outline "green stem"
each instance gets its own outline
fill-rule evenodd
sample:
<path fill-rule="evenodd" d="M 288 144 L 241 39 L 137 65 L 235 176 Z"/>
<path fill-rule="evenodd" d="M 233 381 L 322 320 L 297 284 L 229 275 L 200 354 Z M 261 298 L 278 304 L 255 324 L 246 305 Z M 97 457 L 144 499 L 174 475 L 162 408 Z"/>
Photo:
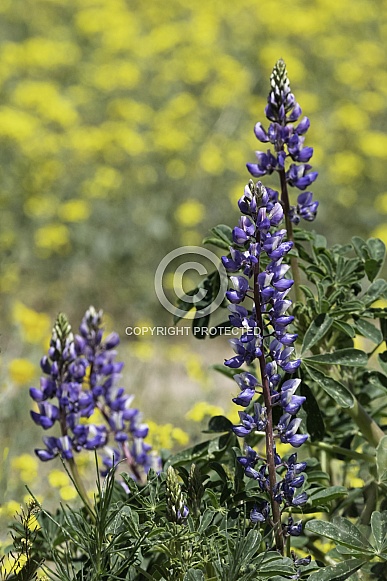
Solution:
<path fill-rule="evenodd" d="M 274 432 L 271 395 L 268 377 L 265 370 L 266 366 L 265 354 L 262 345 L 261 355 L 259 358 L 263 395 L 267 415 L 266 436 L 266 456 L 269 476 L 270 490 L 270 496 L 275 537 L 277 549 L 283 556 L 284 552 L 284 540 L 281 528 L 281 515 L 279 505 L 275 498 L 276 473 L 275 458 L 275 453 Z M 254 267 L 254 300 L 256 312 L 256 320 L 259 328 L 263 336 L 264 328 L 258 279 L 260 266 L 259 257 L 257 262 Z"/>
<path fill-rule="evenodd" d="M 373 481 L 368 486 L 364 488 L 363 492 L 365 499 L 365 504 L 362 512 L 359 519 L 359 524 L 369 525 L 371 518 L 372 513 L 376 510 L 378 498 L 378 487 L 377 483 Z"/>
<path fill-rule="evenodd" d="M 363 435 L 368 441 L 372 446 L 377 447 L 380 441 L 385 435 L 381 428 L 377 424 L 366 411 L 356 398 L 357 397 L 353 397 L 354 404 L 352 408 L 345 408 L 345 410 L 351 417 L 355 422 Z"/>
<path fill-rule="evenodd" d="M 95 516 L 92 505 L 89 499 L 83 482 L 81 478 L 76 464 L 74 458 L 72 458 L 67 461 L 75 487 L 84 504 L 85 507 L 90 516 L 93 523 L 95 523 Z"/>
<path fill-rule="evenodd" d="M 380 343 L 375 346 L 373 350 L 368 353 L 368 358 L 369 360 L 380 347 L 383 344 L 384 340 L 384 338 Z"/>
<path fill-rule="evenodd" d="M 329 444 L 322 442 L 309 442 L 309 445 L 317 448 L 332 455 L 337 454 L 348 457 L 352 459 L 360 461 L 361 460 L 365 461 L 369 463 L 375 464 L 376 461 L 375 456 L 369 455 L 370 454 L 361 453 L 335 445 Z"/>

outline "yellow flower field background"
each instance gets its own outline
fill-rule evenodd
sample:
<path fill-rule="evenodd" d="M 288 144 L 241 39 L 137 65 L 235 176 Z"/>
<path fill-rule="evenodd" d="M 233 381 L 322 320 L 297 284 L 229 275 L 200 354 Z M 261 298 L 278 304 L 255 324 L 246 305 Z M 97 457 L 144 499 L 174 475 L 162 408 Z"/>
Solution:
<path fill-rule="evenodd" d="M 244 166 L 261 146 L 252 134 L 255 121 L 263 121 L 270 72 L 278 57 L 286 61 L 293 92 L 311 123 L 306 145 L 314 146 L 313 166 L 320 174 L 313 191 L 321 206 L 315 226 L 331 243 L 348 241 L 351 235 L 379 236 L 387 243 L 387 68 L 387 0 L 278 0 L 212 0 L 189 2 L 182 0 L 1 0 L 0 5 L 0 253 L 1 260 L 0 521 L 5 523 L 26 495 L 24 484 L 68 502 L 74 492 L 58 460 L 42 467 L 32 453 L 43 435 L 29 418 L 28 386 L 39 384 L 39 359 L 47 348 L 51 327 L 58 311 L 65 311 L 76 326 L 89 304 L 105 309 L 107 331 L 118 330 L 122 339 L 121 353 L 127 364 L 123 384 L 135 397 L 151 427 L 151 441 L 156 447 L 175 448 L 198 436 L 197 425 L 214 413 L 231 413 L 232 386 L 208 368 L 228 355 L 227 339 L 211 342 L 212 349 L 190 338 L 125 337 L 125 326 L 171 324 L 171 317 L 159 304 L 154 292 L 153 275 L 161 259 L 172 249 L 185 245 L 199 245 L 211 226 L 222 222 L 234 225 L 238 215 L 235 204 L 249 176 Z M 275 188 L 275 177 L 264 182 Z M 88 460 L 80 460 L 85 473 Z"/>

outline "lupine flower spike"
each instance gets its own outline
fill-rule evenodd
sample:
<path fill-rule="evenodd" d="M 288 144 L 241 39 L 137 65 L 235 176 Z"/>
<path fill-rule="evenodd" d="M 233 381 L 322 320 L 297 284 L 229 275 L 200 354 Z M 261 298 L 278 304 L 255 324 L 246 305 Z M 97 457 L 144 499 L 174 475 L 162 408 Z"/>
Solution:
<path fill-rule="evenodd" d="M 291 91 L 284 60 L 280 59 L 275 65 L 270 79 L 271 89 L 265 111 L 266 117 L 271 123 L 266 131 L 259 121 L 255 126 L 254 131 L 257 138 L 261 143 L 270 143 L 275 150 L 256 151 L 257 163 L 248 163 L 247 168 L 251 175 L 258 178 L 276 172 L 280 174 L 281 188 L 281 198 L 285 211 L 293 223 L 298 224 L 301 218 L 311 222 L 315 219 L 319 202 L 313 200 L 313 194 L 309 191 L 304 191 L 317 179 L 318 173 L 312 170 L 312 166 L 308 163 L 313 155 L 313 148 L 304 146 L 305 137 L 310 125 L 309 119 L 304 117 L 295 125 L 303 112 Z M 287 195 L 287 185 L 294 187 L 302 191 L 298 196 L 296 205 L 290 205 L 289 201 L 284 199 Z M 277 199 L 279 195 L 276 190 L 270 194 Z"/>
<path fill-rule="evenodd" d="M 306 494 L 299 491 L 304 482 L 305 463 L 297 463 L 297 454 L 292 454 L 288 460 L 282 459 L 276 452 L 275 440 L 289 444 L 297 448 L 305 442 L 307 435 L 299 432 L 301 420 L 295 417 L 306 398 L 296 394 L 301 379 L 284 379 L 284 374 L 291 375 L 296 372 L 301 360 L 294 358 L 293 344 L 298 336 L 290 329 L 294 317 L 288 313 L 292 304 L 288 294 L 294 282 L 289 276 L 290 266 L 283 262 L 294 244 L 286 239 L 286 230 L 280 227 L 284 214 L 282 206 L 275 195 L 261 184 L 250 180 L 238 204 L 243 215 L 233 233 L 234 244 L 230 250 L 232 258 L 223 257 L 223 263 L 227 270 L 233 273 L 242 271 L 243 275 L 230 276 L 234 289 L 228 292 L 231 325 L 242 329 L 241 338 L 230 340 L 236 355 L 225 361 L 226 366 L 236 369 L 245 364 L 252 366 L 256 360 L 259 366 L 259 378 L 249 370 L 233 376 L 241 392 L 232 401 L 245 409 L 239 412 L 240 423 L 233 428 L 237 436 L 244 438 L 257 431 L 266 433 L 266 460 L 262 459 L 251 447 L 245 445 L 245 454 L 238 459 L 248 477 L 256 480 L 262 493 L 267 495 L 268 501 L 257 503 L 250 516 L 253 523 L 270 522 L 274 524 L 277 548 L 282 551 L 285 536 L 299 535 L 301 525 L 290 520 L 281 523 L 282 512 L 292 507 L 301 506 L 308 500 Z M 272 410 L 276 405 L 283 409 L 278 423 L 274 426 Z M 250 305 L 243 306 L 239 303 L 248 301 Z"/>
<path fill-rule="evenodd" d="M 112 333 L 103 340 L 102 312 L 90 307 L 83 318 L 78 335 L 74 336 L 64 314 L 59 315 L 53 329 L 48 355 L 42 358 L 41 365 L 44 375 L 41 379 L 40 389 L 30 388 L 30 395 L 37 405 L 38 411 L 31 411 L 32 419 L 46 431 L 57 423 L 61 435 L 44 437 L 45 448 L 35 450 L 37 456 L 43 461 L 48 461 L 59 455 L 65 460 L 73 461 L 74 455 L 82 450 L 90 450 L 101 449 L 104 454 L 103 461 L 106 469 L 103 473 L 121 460 L 125 460 L 131 476 L 142 483 L 150 467 L 159 468 L 159 459 L 151 453 L 151 447 L 144 441 L 148 432 L 148 426 L 142 423 L 140 411 L 132 406 L 133 396 L 127 395 L 123 387 L 118 387 L 124 363 L 116 362 L 116 353 L 115 348 L 119 342 L 118 334 Z"/>

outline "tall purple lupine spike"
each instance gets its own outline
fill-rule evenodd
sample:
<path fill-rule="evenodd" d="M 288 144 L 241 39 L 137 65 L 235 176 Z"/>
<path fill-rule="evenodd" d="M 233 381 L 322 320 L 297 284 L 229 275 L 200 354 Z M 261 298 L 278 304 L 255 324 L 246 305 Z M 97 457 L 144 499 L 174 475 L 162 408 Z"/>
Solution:
<path fill-rule="evenodd" d="M 112 467 L 112 457 L 115 464 L 122 460 L 126 462 L 132 477 L 142 483 L 150 467 L 160 469 L 158 457 L 151 454 L 151 447 L 143 441 L 148 432 L 148 426 L 142 423 L 140 411 L 130 406 L 134 397 L 126 394 L 124 388 L 117 386 L 124 363 L 116 362 L 116 353 L 114 349 L 119 343 L 119 336 L 113 332 L 103 341 L 102 312 L 90 307 L 86 312 L 79 329 L 79 334 L 74 337 L 67 319 L 64 314 L 59 315 L 53 329 L 48 356 L 42 357 L 41 366 L 46 376 L 41 378 L 40 389 L 30 388 L 30 396 L 38 405 L 39 412 L 31 411 L 32 419 L 45 430 L 59 423 L 61 433 L 60 437 L 44 437 L 46 448 L 36 450 L 37 456 L 43 461 L 48 461 L 59 455 L 66 460 L 73 460 L 74 454 L 83 450 L 103 449 L 104 455 L 103 461 L 107 469 Z M 97 409 L 105 423 L 101 424 L 84 423 L 84 419 L 89 419 Z M 109 440 L 114 440 L 114 453 L 109 445 Z"/>
<path fill-rule="evenodd" d="M 268 97 L 268 103 L 265 109 L 266 117 L 271 123 L 266 131 L 260 122 L 255 125 L 254 132 L 258 140 L 262 143 L 270 143 L 274 148 L 274 152 L 269 149 L 256 152 L 257 163 L 247 163 L 247 168 L 251 175 L 258 178 L 276 172 L 280 174 L 282 191 L 284 183 L 303 191 L 313 183 L 318 176 L 317 172 L 312 171 L 312 166 L 308 163 L 313 155 L 313 148 L 304 146 L 305 137 L 310 125 L 309 118 L 303 117 L 298 125 L 294 125 L 301 115 L 302 111 L 291 90 L 284 61 L 279 59 L 273 69 L 270 80 L 271 90 Z M 297 205 L 291 205 L 283 199 L 285 195 L 281 196 L 285 211 L 289 214 L 289 218 L 293 223 L 298 224 L 301 218 L 311 222 L 315 219 L 319 202 L 312 200 L 312 193 L 308 191 L 298 196 Z"/>
<path fill-rule="evenodd" d="M 238 368 L 258 362 L 260 382 L 251 371 L 235 375 L 235 379 L 241 391 L 232 401 L 245 409 L 239 412 L 240 423 L 233 428 L 236 436 L 244 438 L 257 431 L 264 431 L 266 435 L 266 460 L 262 459 L 247 445 L 245 455 L 238 458 L 247 477 L 257 480 L 261 490 L 267 493 L 270 504 L 266 503 L 253 509 L 251 516 L 252 522 L 275 522 L 277 548 L 282 551 L 284 537 L 299 534 L 299 524 L 281 524 L 281 507 L 300 506 L 306 503 L 306 493 L 297 491 L 304 484 L 304 477 L 295 466 L 296 455 L 292 455 L 287 463 L 276 454 L 275 439 L 299 448 L 308 436 L 297 432 L 302 421 L 295 417 L 305 400 L 303 396 L 295 395 L 300 383 L 299 379 L 284 379 L 284 374 L 296 373 L 301 361 L 293 357 L 296 334 L 288 331 L 295 317 L 288 313 L 293 302 L 287 298 L 294 281 L 288 277 L 289 266 L 283 263 L 294 243 L 285 239 L 286 229 L 278 229 L 284 217 L 283 207 L 260 182 L 255 184 L 251 179 L 238 204 L 244 215 L 233 233 L 234 245 L 229 249 L 234 259 L 230 262 L 223 256 L 223 263 L 226 269 L 233 273 L 242 271 L 245 276 L 232 276 L 231 280 L 235 290 L 225 293 L 231 304 L 230 324 L 238 328 L 242 328 L 244 332 L 240 339 L 232 339 L 231 343 L 236 355 L 224 362 L 227 367 Z M 270 111 L 271 117 L 291 115 L 295 105 L 285 88 L 281 94 L 273 93 Z M 277 426 L 273 425 L 273 406 L 280 406 L 283 412 Z M 277 470 L 286 467 L 286 472 L 283 480 L 278 480 Z M 253 303 L 249 309 L 240 304 L 248 300 Z M 287 103 L 281 109 L 280 98 Z M 263 267 L 261 260 L 265 255 L 266 259 Z M 249 269 L 245 269 L 245 263 L 252 265 Z"/>

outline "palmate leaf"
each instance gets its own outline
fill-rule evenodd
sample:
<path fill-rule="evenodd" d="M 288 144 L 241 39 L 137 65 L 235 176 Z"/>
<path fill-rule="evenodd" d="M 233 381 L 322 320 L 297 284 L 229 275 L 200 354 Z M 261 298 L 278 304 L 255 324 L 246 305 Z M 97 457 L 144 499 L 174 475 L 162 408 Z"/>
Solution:
<path fill-rule="evenodd" d="M 224 224 L 219 225 L 214 227 L 211 230 L 212 235 L 207 237 L 203 239 L 203 244 L 211 244 L 228 251 L 233 243 L 232 230 L 229 226 Z"/>
<path fill-rule="evenodd" d="M 350 391 L 342 384 L 318 370 L 308 363 L 308 360 L 304 359 L 303 363 L 306 368 L 308 375 L 342 408 L 351 408 L 354 404 L 354 400 Z"/>
<path fill-rule="evenodd" d="M 289 575 L 294 574 L 294 568 L 293 563 L 291 559 L 286 557 L 282 557 L 276 552 L 270 551 L 264 555 L 263 559 L 261 559 L 257 567 L 258 579 L 273 579 L 275 575 L 282 574 Z"/>
<path fill-rule="evenodd" d="M 230 246 L 230 243 L 228 243 L 221 239 L 214 236 L 208 236 L 210 237 L 205 237 L 202 242 L 204 244 L 211 244 L 223 250 L 229 250 Z"/>
<path fill-rule="evenodd" d="M 375 543 L 375 547 L 379 554 L 387 550 L 387 511 L 380 512 L 374 511 L 371 516 L 371 528 Z"/>
<path fill-rule="evenodd" d="M 334 320 L 333 325 L 333 327 L 340 331 L 351 338 L 353 338 L 356 336 L 356 332 L 352 325 L 346 322 L 337 320 Z"/>
<path fill-rule="evenodd" d="M 328 315 L 324 313 L 317 316 L 315 320 L 311 323 L 305 334 L 301 350 L 301 355 L 306 351 L 311 348 L 320 341 L 329 330 L 333 323 L 333 319 Z"/>
<path fill-rule="evenodd" d="M 205 578 L 203 572 L 200 570 L 192 568 L 188 570 L 183 579 L 183 581 L 204 581 Z"/>
<path fill-rule="evenodd" d="M 338 350 L 331 353 L 326 353 L 309 357 L 303 359 L 304 362 L 312 364 L 315 363 L 326 365 L 342 365 L 352 367 L 362 367 L 367 365 L 368 361 L 368 356 L 364 351 L 352 348 L 347 348 Z"/>
<path fill-rule="evenodd" d="M 385 245 L 382 240 L 375 238 L 370 238 L 366 242 L 359 237 L 352 237 L 352 244 L 358 256 L 364 264 L 364 269 L 368 279 L 372 282 L 379 272 L 383 264 L 385 256 Z"/>
<path fill-rule="evenodd" d="M 370 286 L 362 297 L 362 300 L 366 306 L 369 306 L 384 295 L 387 290 L 387 282 L 382 279 L 376 279 Z"/>
<path fill-rule="evenodd" d="M 364 319 L 358 319 L 354 324 L 355 327 L 359 334 L 370 340 L 376 344 L 380 344 L 383 340 L 383 336 L 380 330 L 377 328 L 370 322 Z"/>
<path fill-rule="evenodd" d="M 241 543 L 241 555 L 240 557 L 241 561 L 241 565 L 244 566 L 248 565 L 256 553 L 259 547 L 262 537 L 260 533 L 257 530 L 253 529 L 248 532 L 248 533 L 244 540 Z"/>
<path fill-rule="evenodd" d="M 333 486 L 325 488 L 317 489 L 312 489 L 308 492 L 309 502 L 311 502 L 312 506 L 318 506 L 323 505 L 330 502 L 335 499 L 340 498 L 347 496 L 348 492 L 346 488 L 341 486 Z M 316 490 L 316 492 L 313 491 Z"/>
<path fill-rule="evenodd" d="M 355 558 L 343 562 L 339 564 L 334 566 L 330 566 L 315 572 L 309 577 L 308 581 L 343 581 L 348 578 L 354 573 L 362 568 L 367 561 L 361 559 Z"/>
<path fill-rule="evenodd" d="M 367 259 L 371 258 L 370 252 L 365 241 L 361 238 L 357 236 L 353 236 L 351 240 L 354 249 L 356 253 L 364 263 Z"/>
<path fill-rule="evenodd" d="M 365 261 L 365 271 L 369 280 L 372 282 L 375 278 L 379 272 L 383 264 L 386 250 L 385 245 L 382 240 L 375 238 L 371 238 L 367 240 L 367 247 L 369 251 L 371 258 Z"/>
<path fill-rule="evenodd" d="M 314 520 L 310 521 L 306 524 L 305 529 L 317 535 L 326 537 L 345 547 L 356 550 L 356 552 L 368 555 L 373 555 L 375 551 L 367 539 L 356 526 L 347 519 L 342 517 L 336 517 L 333 522 L 327 522 L 319 520 Z"/>

